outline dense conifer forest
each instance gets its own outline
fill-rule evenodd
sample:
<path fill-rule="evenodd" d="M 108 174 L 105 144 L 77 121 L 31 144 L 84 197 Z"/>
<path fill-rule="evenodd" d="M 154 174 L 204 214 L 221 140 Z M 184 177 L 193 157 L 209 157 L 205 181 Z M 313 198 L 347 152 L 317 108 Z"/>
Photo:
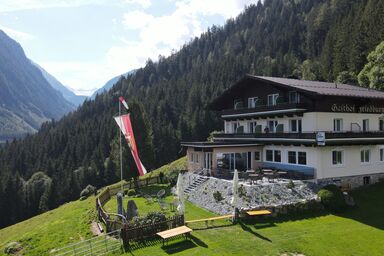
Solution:
<path fill-rule="evenodd" d="M 222 124 L 217 115 L 207 109 L 207 104 L 237 80 L 247 73 L 270 76 L 295 77 L 302 79 L 346 82 L 379 87 L 383 85 L 383 58 L 376 58 L 380 53 L 383 57 L 384 45 L 377 47 L 384 39 L 384 0 L 266 0 L 262 3 L 247 7 L 237 18 L 229 20 L 224 27 L 213 26 L 198 38 L 193 39 L 167 58 L 160 56 L 157 62 L 148 60 L 145 66 L 126 78 L 122 78 L 110 91 L 97 96 L 94 101 L 87 101 L 77 110 L 57 122 L 45 123 L 37 134 L 20 141 L 9 142 L 0 152 L 0 227 L 8 225 L 55 207 L 67 201 L 77 199 L 81 190 L 88 184 L 99 187 L 119 180 L 118 155 L 118 130 L 112 118 L 118 112 L 118 96 L 123 95 L 129 102 L 138 147 L 144 165 L 150 170 L 181 156 L 180 141 L 205 140 L 212 130 L 222 130 Z M 128 149 L 124 146 L 124 168 L 125 178 L 136 176 L 136 170 Z M 371 51 L 370 64 L 366 58 Z"/>

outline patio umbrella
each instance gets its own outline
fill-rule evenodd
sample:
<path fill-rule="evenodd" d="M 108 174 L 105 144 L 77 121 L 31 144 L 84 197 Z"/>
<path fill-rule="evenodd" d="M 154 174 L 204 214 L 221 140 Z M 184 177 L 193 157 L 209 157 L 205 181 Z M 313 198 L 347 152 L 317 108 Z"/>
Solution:
<path fill-rule="evenodd" d="M 237 205 L 238 193 L 238 184 L 239 182 L 238 173 L 237 169 L 234 170 L 233 183 L 232 194 L 231 205 L 235 207 L 236 203 Z"/>
<path fill-rule="evenodd" d="M 184 214 L 184 199 L 183 190 L 184 190 L 182 182 L 182 175 L 183 174 L 179 173 L 177 181 L 176 189 L 176 193 L 178 197 L 178 204 L 177 209 L 179 213 L 180 214 Z"/>

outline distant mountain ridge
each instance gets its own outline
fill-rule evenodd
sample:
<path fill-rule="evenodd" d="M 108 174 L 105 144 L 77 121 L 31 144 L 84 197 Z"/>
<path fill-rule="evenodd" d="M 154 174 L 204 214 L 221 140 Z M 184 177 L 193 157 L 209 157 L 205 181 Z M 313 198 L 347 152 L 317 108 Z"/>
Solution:
<path fill-rule="evenodd" d="M 54 119 L 58 119 L 70 111 L 74 110 L 74 106 L 66 100 L 57 90 L 53 89 L 36 66 L 28 59 L 19 43 L 12 39 L 0 30 L 0 140 L 10 139 L 16 137 L 21 137 L 29 133 L 34 133 L 40 127 L 42 123 Z"/>
<path fill-rule="evenodd" d="M 120 75 L 113 78 L 108 81 L 107 81 L 105 85 L 94 92 L 90 97 L 91 99 L 95 99 L 96 95 L 107 91 L 113 87 L 119 80 L 122 77 L 126 78 L 127 76 L 136 72 L 136 68 L 135 70 L 132 70 Z"/>
<path fill-rule="evenodd" d="M 36 63 L 32 62 L 35 66 L 39 68 L 42 73 L 43 76 L 53 88 L 59 91 L 63 96 L 66 100 L 70 102 L 76 106 L 78 106 L 83 103 L 85 99 L 89 98 L 88 97 L 83 95 L 77 95 L 72 91 L 69 89 L 59 81 L 52 75 L 46 71 L 46 70 Z"/>

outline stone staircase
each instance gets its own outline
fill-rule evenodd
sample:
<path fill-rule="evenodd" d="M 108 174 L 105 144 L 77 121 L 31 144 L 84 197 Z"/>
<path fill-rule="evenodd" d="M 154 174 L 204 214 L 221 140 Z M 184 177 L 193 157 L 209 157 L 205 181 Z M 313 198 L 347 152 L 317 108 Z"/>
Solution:
<path fill-rule="evenodd" d="M 184 193 L 187 194 L 188 194 L 200 186 L 210 178 L 204 176 L 200 176 L 192 182 L 188 187 L 184 189 Z"/>

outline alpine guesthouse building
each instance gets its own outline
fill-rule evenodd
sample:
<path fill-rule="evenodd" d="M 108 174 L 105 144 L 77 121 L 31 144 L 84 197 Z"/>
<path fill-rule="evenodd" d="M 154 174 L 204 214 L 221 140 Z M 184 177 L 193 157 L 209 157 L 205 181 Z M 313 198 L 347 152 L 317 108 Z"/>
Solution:
<path fill-rule="evenodd" d="M 348 183 L 353 186 L 372 183 L 384 177 L 384 92 L 367 88 L 344 84 L 247 75 L 232 86 L 210 104 L 211 109 L 219 112 L 224 122 L 224 132 L 213 134 L 213 142 L 183 142 L 182 146 L 187 148 L 188 170 L 198 172 L 205 170 L 212 175 L 222 172 L 230 172 L 236 169 L 240 172 L 265 168 L 284 171 L 297 178 Z"/>

